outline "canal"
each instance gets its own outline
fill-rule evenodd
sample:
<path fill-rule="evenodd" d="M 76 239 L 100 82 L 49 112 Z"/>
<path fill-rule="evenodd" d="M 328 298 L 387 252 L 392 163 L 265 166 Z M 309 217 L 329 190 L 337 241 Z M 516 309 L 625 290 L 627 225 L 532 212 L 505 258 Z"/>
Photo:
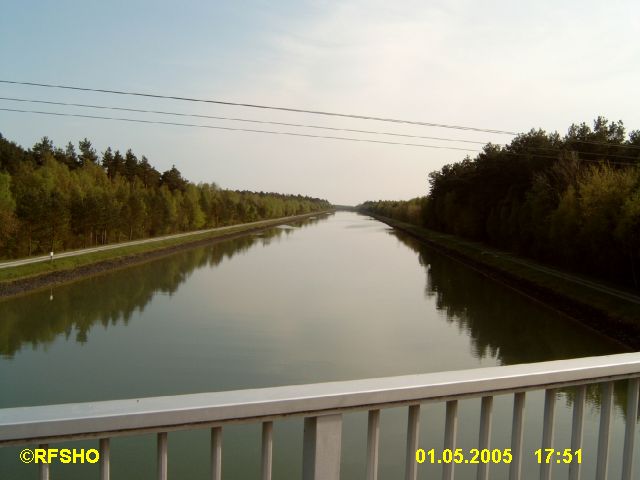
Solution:
<path fill-rule="evenodd" d="M 138 266 L 0 302 L 0 408 L 251 388 L 452 370 L 624 352 L 622 347 L 556 312 L 502 285 L 369 217 L 350 212 L 337 212 L 274 228 L 242 238 L 188 250 Z M 223 474 L 226 479 L 259 478 L 260 425 L 225 427 L 223 450 Z M 208 431 L 169 433 L 169 475 L 175 479 L 208 478 Z M 155 436 L 112 439 L 112 479 L 154 478 L 155 472 Z M 403 475 L 406 408 L 382 411 L 379 479 L 396 479 Z M 300 478 L 302 450 L 302 420 L 283 420 L 274 426 L 274 479 Z M 344 416 L 342 478 L 363 478 L 366 441 L 366 412 Z M 533 455 L 541 439 L 542 394 L 534 393 L 526 397 L 524 478 L 535 478 L 538 466 Z M 425 405 L 421 415 L 421 448 L 443 448 L 444 405 Z M 598 394 L 591 389 L 585 423 L 584 478 L 593 478 L 598 424 Z M 477 446 L 480 401 L 466 400 L 460 403 L 458 446 L 467 450 Z M 509 448 L 512 398 L 504 395 L 495 399 L 492 446 Z M 0 449 L 0 479 L 36 479 L 37 468 L 19 463 L 18 448 Z M 556 448 L 570 448 L 571 390 L 561 393 L 556 410 Z M 623 425 L 622 398 L 617 394 L 612 445 L 611 478 L 618 478 Z M 81 479 L 98 476 L 97 465 L 53 465 L 52 478 Z M 423 464 L 419 469 L 419 478 L 439 476 L 440 466 Z M 456 466 L 456 479 L 475 479 L 472 465 Z M 492 479 L 507 478 L 507 465 L 492 466 Z M 95 448 L 96 442 L 68 443 L 71 448 Z M 560 478 L 565 466 L 554 469 Z"/>

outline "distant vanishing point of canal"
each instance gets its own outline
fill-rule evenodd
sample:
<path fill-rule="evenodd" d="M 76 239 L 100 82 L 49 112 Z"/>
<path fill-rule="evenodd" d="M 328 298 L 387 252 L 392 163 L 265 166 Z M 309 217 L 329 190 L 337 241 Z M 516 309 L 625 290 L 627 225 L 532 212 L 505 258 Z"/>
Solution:
<path fill-rule="evenodd" d="M 227 390 L 442 371 L 623 352 L 620 346 L 545 307 L 367 216 L 340 211 L 237 239 L 184 251 L 142 265 L 0 302 L 0 408 Z M 225 427 L 222 472 L 227 479 L 259 478 L 260 425 Z M 208 431 L 169 433 L 169 476 L 178 479 L 208 478 Z M 153 478 L 155 474 L 155 436 L 113 439 L 111 465 L 113 479 Z M 391 409 L 382 413 L 379 479 L 402 479 L 407 409 Z M 302 421 L 285 420 L 274 423 L 274 479 L 300 478 Z M 343 430 L 342 479 L 363 478 L 366 440 L 366 413 L 346 414 Z M 540 445 L 542 395 L 527 396 L 525 439 L 524 478 L 532 478 L 538 467 L 532 452 Z M 442 448 L 444 405 L 426 405 L 422 414 L 420 447 Z M 459 406 L 459 448 L 477 448 L 479 403 L 465 399 Z M 596 396 L 592 395 L 585 422 L 584 478 L 591 478 L 595 463 L 598 409 Z M 496 397 L 492 443 L 497 448 L 509 448 L 512 399 Z M 18 462 L 18 448 L 0 448 L 0 479 L 37 479 L 37 468 Z M 557 448 L 570 447 L 570 392 L 557 404 Z M 54 465 L 51 478 L 80 479 L 99 476 L 97 465 Z M 622 414 L 616 409 L 611 451 L 621 443 Z M 474 466 L 456 466 L 456 479 L 475 479 Z M 439 474 L 440 465 L 419 467 L 419 478 Z M 508 478 L 506 465 L 492 466 L 492 479 Z M 93 448 L 95 442 L 73 442 L 75 448 Z M 610 478 L 619 477 L 617 462 L 611 462 Z M 567 476 L 561 465 L 553 473 Z"/>

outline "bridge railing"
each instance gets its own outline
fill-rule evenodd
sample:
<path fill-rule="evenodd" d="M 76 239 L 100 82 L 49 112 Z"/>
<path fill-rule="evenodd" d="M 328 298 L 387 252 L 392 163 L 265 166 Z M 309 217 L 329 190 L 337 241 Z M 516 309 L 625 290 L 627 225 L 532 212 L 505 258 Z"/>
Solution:
<path fill-rule="evenodd" d="M 111 438 L 152 432 L 157 434 L 157 473 L 160 480 L 167 479 L 167 432 L 203 428 L 211 429 L 211 479 L 221 479 L 222 429 L 230 423 L 262 423 L 262 480 L 271 479 L 273 421 L 283 417 L 304 417 L 303 476 L 305 480 L 337 480 L 340 475 L 342 413 L 368 410 L 366 479 L 377 479 L 380 409 L 402 406 L 408 406 L 405 476 L 408 480 L 416 479 L 419 424 L 421 403 L 446 402 L 444 448 L 455 450 L 458 400 L 469 398 L 481 398 L 478 449 L 489 449 L 493 399 L 494 395 L 513 394 L 510 479 L 521 479 L 521 466 L 526 392 L 533 390 L 545 390 L 545 397 L 541 448 L 552 448 L 554 435 L 554 412 L 557 389 L 570 386 L 576 387 L 573 410 L 571 447 L 573 451 L 581 448 L 587 384 L 600 383 L 602 388 L 596 477 L 606 479 L 613 404 L 613 381 L 628 379 L 627 410 L 622 465 L 622 479 L 633 479 L 634 445 L 637 421 L 640 378 L 640 352 L 547 362 L 424 374 L 269 388 L 85 403 L 0 409 L 0 446 L 35 444 L 46 446 L 54 442 L 85 439 L 99 439 L 101 479 L 106 480 L 110 475 L 109 447 Z M 540 479 L 551 479 L 552 463 L 541 463 Z M 455 463 L 445 463 L 443 467 L 443 479 L 453 479 Z M 489 479 L 489 464 L 479 463 L 477 479 Z M 580 478 L 580 463 L 571 463 L 568 478 Z M 40 463 L 40 479 L 49 479 L 49 464 Z"/>

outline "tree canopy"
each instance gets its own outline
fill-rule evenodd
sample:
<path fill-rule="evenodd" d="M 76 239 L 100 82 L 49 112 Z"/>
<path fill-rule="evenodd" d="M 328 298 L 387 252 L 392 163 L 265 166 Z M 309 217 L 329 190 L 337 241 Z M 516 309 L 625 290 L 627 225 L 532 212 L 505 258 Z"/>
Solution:
<path fill-rule="evenodd" d="M 215 183 L 193 183 L 184 178 L 175 165 L 164 173 L 156 170 L 145 156 L 137 157 L 130 148 L 123 154 L 109 147 L 99 156 L 88 139 L 81 140 L 76 148 L 70 141 L 64 149 L 57 147 L 45 136 L 30 149 L 25 149 L 0 135 L 0 257 L 8 258 L 96 245 L 152 236 L 326 210 L 331 205 L 325 200 L 305 196 L 220 189 Z"/>
<path fill-rule="evenodd" d="M 365 202 L 359 209 L 481 241 L 566 268 L 638 287 L 640 279 L 640 131 L 633 131 L 627 136 L 622 122 L 610 122 L 603 117 L 597 117 L 592 128 L 584 123 L 572 125 L 565 136 L 534 129 L 502 147 L 488 143 L 474 159 L 468 157 L 428 175 L 430 190 L 426 196 L 408 201 L 389 201 Z"/>

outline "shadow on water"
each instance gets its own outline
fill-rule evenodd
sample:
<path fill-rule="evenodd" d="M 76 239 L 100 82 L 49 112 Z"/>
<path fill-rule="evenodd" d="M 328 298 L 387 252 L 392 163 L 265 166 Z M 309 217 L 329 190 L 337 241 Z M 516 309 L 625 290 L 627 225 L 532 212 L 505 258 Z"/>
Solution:
<path fill-rule="evenodd" d="M 85 343 L 92 327 L 99 324 L 106 328 L 110 325 L 116 325 L 120 322 L 126 325 L 136 311 L 142 312 L 156 294 L 173 295 L 195 270 L 204 267 L 216 267 L 225 259 L 229 259 L 259 245 L 265 246 L 286 236 L 294 234 L 297 229 L 311 226 L 327 216 L 309 218 L 286 226 L 272 228 L 234 239 L 202 247 L 185 250 L 164 258 L 56 288 L 7 300 L 0 302 L 0 356 L 9 359 L 29 344 L 33 349 L 46 348 L 61 334 L 68 340 L 74 336 L 77 343 Z"/>
<path fill-rule="evenodd" d="M 471 274 L 469 267 L 437 252 L 414 237 L 403 232 L 393 230 L 388 232 L 418 254 L 420 264 L 426 268 L 425 296 L 435 297 L 436 305 L 448 323 L 456 323 L 459 329 L 468 333 L 476 358 L 494 357 L 503 365 L 537 362 L 629 352 L 628 348 L 604 336 L 594 335 L 593 331 L 569 318 L 559 323 L 557 315 L 546 316 L 538 310 L 530 309 L 531 300 L 523 295 L 504 295 L 496 302 L 495 283 L 479 273 Z M 615 404 L 622 415 L 626 411 L 627 381 L 615 382 Z M 601 387 L 595 383 L 587 388 L 587 400 L 590 405 L 599 409 L 601 402 Z M 573 388 L 559 390 L 559 395 L 564 398 L 568 405 L 572 405 L 575 392 Z M 588 344 L 589 353 L 585 354 L 585 338 L 588 333 L 595 339 Z"/>

